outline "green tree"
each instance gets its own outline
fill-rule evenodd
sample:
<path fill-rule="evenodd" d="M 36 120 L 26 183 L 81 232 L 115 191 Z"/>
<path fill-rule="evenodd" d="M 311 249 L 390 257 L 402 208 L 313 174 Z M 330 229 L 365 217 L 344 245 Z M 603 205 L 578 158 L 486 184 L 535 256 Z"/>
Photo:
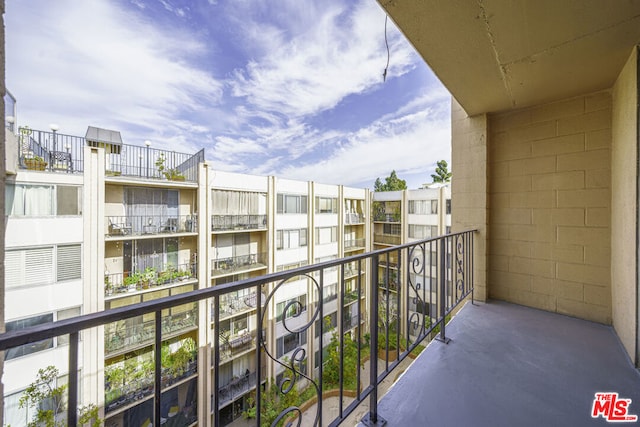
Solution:
<path fill-rule="evenodd" d="M 436 164 L 435 174 L 431 174 L 432 180 L 433 178 L 433 183 L 446 183 L 450 182 L 452 174 L 448 169 L 448 163 L 444 160 L 439 160 Z"/>
<path fill-rule="evenodd" d="M 49 366 L 43 369 L 39 369 L 38 374 L 35 381 L 28 386 L 25 390 L 19 401 L 20 408 L 29 407 L 35 408 L 36 410 L 33 420 L 28 423 L 28 427 L 62 427 L 67 425 L 64 412 L 65 411 L 64 396 L 67 388 L 67 384 L 57 386 L 56 381 L 59 375 L 58 369 L 53 366 Z M 78 424 L 83 425 L 87 424 L 96 427 L 101 426 L 101 421 L 98 416 L 98 409 L 94 404 L 79 408 Z"/>
<path fill-rule="evenodd" d="M 393 170 L 389 176 L 385 178 L 385 182 L 384 185 L 380 179 L 381 178 L 377 178 L 374 184 L 374 191 L 378 192 L 403 190 L 407 189 L 406 181 L 398 178 L 395 170 Z"/>

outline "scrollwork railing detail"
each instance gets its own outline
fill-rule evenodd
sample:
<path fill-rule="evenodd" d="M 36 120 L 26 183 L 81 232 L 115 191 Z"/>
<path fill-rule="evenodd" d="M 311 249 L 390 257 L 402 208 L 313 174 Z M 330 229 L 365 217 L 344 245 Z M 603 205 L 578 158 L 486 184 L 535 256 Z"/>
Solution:
<path fill-rule="evenodd" d="M 270 352 L 266 343 L 265 337 L 260 335 L 260 346 L 263 350 L 268 358 L 274 362 L 285 368 L 285 373 L 277 385 L 279 392 L 285 395 L 291 391 L 301 377 L 306 379 L 315 388 L 319 401 L 321 398 L 321 390 L 320 385 L 309 376 L 303 372 L 302 366 L 307 357 L 306 350 L 302 347 L 295 348 L 288 363 L 281 361 Z M 286 331 L 292 334 L 299 334 L 310 329 L 320 314 L 320 307 L 317 303 L 313 314 L 308 322 L 296 328 L 291 328 L 287 323 L 290 319 L 299 317 L 303 313 L 307 313 L 303 309 L 303 305 L 299 300 L 294 300 L 287 303 L 283 309 L 283 313 L 287 313 L 291 307 L 296 306 L 297 309 L 291 317 L 283 316 L 282 324 Z M 319 284 L 311 274 L 303 274 L 302 275 L 292 276 L 280 281 L 271 291 L 266 298 L 265 307 L 269 307 L 271 302 L 278 290 L 287 282 L 296 277 L 304 276 L 311 280 L 319 296 L 322 296 L 322 290 Z M 302 416 L 302 410 L 294 405 L 283 410 L 275 419 L 270 426 L 275 427 L 284 419 L 291 417 L 297 417 L 297 426 L 301 426 Z M 266 315 L 268 310 L 264 309 L 261 314 L 262 322 L 263 325 L 267 324 Z M 319 407 L 318 405 L 315 420 L 312 426 L 317 426 L 320 418 Z"/>

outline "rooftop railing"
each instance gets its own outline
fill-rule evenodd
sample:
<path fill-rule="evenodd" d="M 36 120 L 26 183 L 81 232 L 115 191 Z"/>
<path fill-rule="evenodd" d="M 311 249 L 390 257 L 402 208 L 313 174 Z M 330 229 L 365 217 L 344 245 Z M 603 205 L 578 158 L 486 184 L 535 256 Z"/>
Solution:
<path fill-rule="evenodd" d="M 105 173 L 109 176 L 125 176 L 149 179 L 161 179 L 165 180 L 197 182 L 198 176 L 198 164 L 204 161 L 204 149 L 194 154 L 190 154 L 126 144 L 122 144 L 117 150 L 105 151 Z M 54 172 L 83 173 L 84 169 L 84 149 L 86 142 L 84 137 L 70 135 L 54 132 L 31 129 L 27 127 L 21 127 L 18 132 L 18 154 L 19 168 Z"/>
<path fill-rule="evenodd" d="M 382 425 L 383 421 L 377 414 L 378 394 L 381 383 L 412 351 L 438 327 L 440 340 L 447 342 L 445 318 L 470 295 L 473 301 L 473 231 L 466 231 L 349 257 L 239 281 L 41 325 L 0 335 L 0 351 L 62 335 L 69 335 L 67 406 L 65 423 L 70 426 L 78 425 L 78 355 L 81 331 L 132 318 L 148 318 L 154 328 L 141 327 L 147 333 L 140 340 L 157 350 L 175 329 L 166 323 L 162 312 L 204 300 L 213 307 L 213 318 L 211 323 L 201 318 L 200 327 L 211 328 L 211 337 L 206 340 L 213 346 L 212 408 L 219 408 L 227 398 L 219 367 L 222 359 L 221 297 L 231 292 L 244 291 L 255 292 L 255 311 L 247 314 L 256 330 L 264 331 L 249 343 L 255 350 L 248 353 L 254 358 L 255 378 L 263 378 L 265 370 L 263 360 L 276 366 L 276 372 L 284 370 L 277 387 L 258 387 L 255 392 L 255 425 L 295 422 L 302 416 L 301 401 L 280 409 L 277 416 L 271 417 L 262 406 L 262 394 L 275 389 L 281 402 L 291 390 L 310 389 L 318 402 L 310 414 L 314 425 L 339 425 L 365 401 L 369 402 L 369 414 L 361 421 L 367 425 Z M 308 358 L 316 358 L 307 348 L 307 336 L 314 337 L 314 329 L 327 322 L 323 304 L 312 304 L 294 316 L 283 320 L 283 326 L 292 334 L 305 338 L 303 343 L 287 349 L 288 358 L 281 358 L 281 349 L 273 348 L 273 328 L 268 327 L 279 290 L 288 291 L 286 285 L 293 279 L 302 277 L 309 282 L 307 301 L 315 294 L 320 301 L 323 297 L 326 271 L 338 268 L 344 278 L 345 269 L 355 264 L 358 270 L 369 269 L 369 276 L 358 276 L 354 288 L 351 282 L 348 297 L 345 279 L 338 281 L 338 310 L 335 331 L 338 359 L 325 359 L 323 352 L 319 350 L 315 366 Z M 150 392 L 145 399 L 153 402 L 152 423 L 159 426 L 162 422 L 163 365 L 161 351 L 153 351 L 153 381 L 144 387 Z M 390 276 L 390 270 L 379 273 L 378 264 L 393 255 L 398 261 L 398 292 L 381 294 L 378 290 L 379 274 Z M 328 419 L 323 407 L 322 392 L 332 389 L 339 397 L 338 406 Z M 370 363 L 369 379 L 361 378 L 364 348 L 372 355 L 381 352 L 384 364 Z M 365 322 L 353 333 L 357 358 L 345 358 L 348 328 Z M 355 290 L 359 298 L 367 292 L 369 306 L 365 314 L 363 304 L 345 305 Z M 428 304 L 435 309 L 427 315 L 400 308 L 409 306 L 410 301 L 414 304 Z M 436 286 L 425 287 L 425 283 L 433 283 L 434 273 L 427 260 L 429 255 L 435 253 L 438 259 Z M 334 372 L 338 372 L 337 380 L 323 373 L 329 363 L 336 364 Z M 320 349 L 327 345 L 325 334 L 319 333 L 317 337 Z M 212 411 L 213 425 L 220 426 L 220 412 Z M 284 308 L 284 312 L 301 303 L 294 299 Z M 319 367 L 309 374 L 307 367 Z M 199 420 L 206 426 L 209 420 Z M 5 364 L 5 371 L 12 366 Z M 197 375 L 210 375 L 206 372 Z"/>

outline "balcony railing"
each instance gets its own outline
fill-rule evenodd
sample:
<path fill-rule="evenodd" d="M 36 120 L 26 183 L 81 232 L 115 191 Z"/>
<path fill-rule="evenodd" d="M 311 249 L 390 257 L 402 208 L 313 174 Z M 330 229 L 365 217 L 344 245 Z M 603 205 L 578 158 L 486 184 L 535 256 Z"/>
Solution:
<path fill-rule="evenodd" d="M 155 329 L 156 325 L 154 321 L 141 321 L 142 317 L 138 317 L 139 321 L 131 319 L 122 320 L 109 324 L 105 328 L 104 338 L 105 346 L 105 355 L 109 357 L 153 344 L 155 335 Z M 197 310 L 195 308 L 184 312 L 163 316 L 161 324 L 162 334 L 165 336 L 174 336 L 192 329 L 198 326 Z"/>
<path fill-rule="evenodd" d="M 194 154 L 181 153 L 153 148 L 122 144 L 118 153 L 105 152 L 105 173 L 109 176 L 128 176 L 149 179 L 156 179 L 197 182 L 198 176 L 198 164 L 204 161 L 204 149 Z M 31 169 L 72 173 L 82 173 L 84 169 L 84 148 L 86 141 L 84 137 L 31 129 L 22 127 L 18 132 L 19 143 L 18 150 L 19 166 L 24 169 Z"/>
<path fill-rule="evenodd" d="M 160 271 L 154 268 L 148 268 L 143 271 L 105 274 L 105 296 L 109 297 L 114 295 L 123 294 L 184 282 L 193 279 L 197 278 L 197 263 L 183 264 Z"/>
<path fill-rule="evenodd" d="M 370 413 L 362 420 L 370 425 L 379 425 L 377 409 L 379 384 L 438 326 L 439 338 L 446 342 L 445 317 L 470 295 L 473 300 L 473 231 L 468 231 L 410 243 L 363 254 L 197 290 L 190 292 L 5 333 L 0 336 L 0 351 L 62 335 L 69 335 L 67 406 L 66 425 L 76 426 L 78 413 L 78 356 L 80 332 L 127 319 L 148 315 L 153 318 L 154 329 L 146 339 L 157 350 L 153 352 L 153 425 L 161 426 L 162 362 L 161 345 L 173 329 L 163 327 L 163 314 L 166 310 L 205 300 L 214 307 L 213 325 L 202 321 L 203 334 L 212 334 L 207 340 L 213 343 L 213 408 L 218 408 L 226 398 L 219 393 L 223 386 L 220 373 L 221 356 L 220 296 L 249 289 L 255 292 L 257 309 L 246 317 L 257 330 L 264 331 L 251 344 L 255 349 L 251 356 L 255 358 L 256 378 L 263 378 L 263 358 L 284 372 L 284 387 L 276 387 L 280 398 L 299 385 L 314 393 L 317 403 L 311 414 L 313 425 L 339 425 L 363 403 L 368 400 Z M 268 327 L 278 292 L 286 290 L 291 279 L 302 277 L 309 281 L 308 302 L 313 294 L 323 299 L 325 270 L 338 268 L 354 262 L 359 268 L 370 267 L 370 279 L 357 279 L 356 288 L 358 295 L 368 293 L 368 313 L 363 313 L 363 304 L 357 304 L 354 312 L 351 304 L 347 315 L 342 303 L 338 304 L 337 345 L 344 349 L 346 328 L 353 323 L 352 316 L 356 317 L 355 324 L 365 323 L 353 339 L 358 353 L 353 365 L 346 366 L 343 358 L 330 362 L 320 350 L 316 365 L 309 361 L 314 355 L 306 350 L 306 344 L 296 346 L 289 360 L 282 361 L 276 355 L 274 328 Z M 388 253 L 395 253 L 399 261 L 399 293 L 381 296 L 378 290 L 378 263 Z M 314 336 L 314 330 L 325 318 L 323 304 L 316 304 L 306 311 L 307 323 L 294 319 L 283 319 L 284 326 L 300 325 L 290 331 L 297 335 Z M 274 421 L 262 408 L 262 387 L 255 390 L 255 425 L 260 426 L 264 422 L 277 424 L 278 420 L 295 420 L 301 413 L 298 401 L 280 412 Z M 368 380 L 360 376 L 364 363 L 359 351 L 367 345 L 372 356 L 381 348 L 385 364 L 371 363 Z M 401 309 L 409 303 L 409 294 L 418 302 L 437 307 L 429 315 L 434 321 L 426 322 L 423 314 Z M 438 258 L 436 285 L 428 293 L 422 284 L 427 283 L 431 269 L 425 265 L 426 256 L 434 252 Z M 334 414 L 323 409 L 322 391 L 335 387 L 339 402 Z M 330 382 L 323 374 L 324 363 L 335 363 L 339 374 L 337 383 Z M 345 281 L 338 282 L 339 302 L 344 299 Z M 213 426 L 220 426 L 219 411 L 213 411 Z M 326 345 L 324 334 L 319 334 L 319 349 Z M 317 372 L 306 374 L 306 366 L 318 366 Z M 416 331 L 416 337 L 402 335 L 409 330 Z M 370 341 L 365 345 L 364 333 L 369 330 Z M 357 376 L 351 381 L 345 380 L 350 375 Z M 208 421 L 203 419 L 199 422 L 206 426 Z M 354 384 L 354 389 L 347 388 L 347 384 Z"/>
<path fill-rule="evenodd" d="M 401 238 L 401 236 L 397 235 L 390 234 L 374 233 L 374 243 L 377 243 L 391 245 L 396 245 L 400 244 Z"/>
<path fill-rule="evenodd" d="M 362 224 L 366 221 L 365 220 L 364 214 L 358 213 L 346 213 L 344 218 L 345 222 L 345 224 Z"/>
<path fill-rule="evenodd" d="M 245 215 L 211 215 L 212 231 L 246 230 L 259 229 L 266 229 L 267 223 L 267 216 L 263 214 L 249 214 Z"/>
<path fill-rule="evenodd" d="M 251 389 L 255 388 L 256 384 L 257 372 L 249 372 L 243 375 L 233 379 L 219 389 L 218 393 L 219 397 L 219 403 L 218 407 L 220 408 L 244 394 Z M 214 396 L 212 396 L 212 408 L 213 406 L 213 402 Z"/>
<path fill-rule="evenodd" d="M 387 213 L 377 212 L 376 214 L 375 212 L 373 218 L 374 222 L 399 223 L 401 218 L 399 213 Z"/>
<path fill-rule="evenodd" d="M 355 249 L 360 248 L 364 248 L 365 246 L 365 239 L 363 238 L 361 239 L 355 239 L 345 240 L 344 245 L 345 250 Z"/>
<path fill-rule="evenodd" d="M 213 276 L 217 276 L 240 272 L 241 271 L 255 268 L 266 267 L 267 253 L 263 252 L 261 253 L 257 253 L 232 257 L 227 257 L 211 260 L 211 270 Z"/>
<path fill-rule="evenodd" d="M 195 215 L 145 215 L 143 216 L 108 216 L 105 218 L 106 236 L 111 237 L 115 237 L 135 235 L 147 235 L 181 233 L 193 233 L 197 232 L 197 219 Z"/>

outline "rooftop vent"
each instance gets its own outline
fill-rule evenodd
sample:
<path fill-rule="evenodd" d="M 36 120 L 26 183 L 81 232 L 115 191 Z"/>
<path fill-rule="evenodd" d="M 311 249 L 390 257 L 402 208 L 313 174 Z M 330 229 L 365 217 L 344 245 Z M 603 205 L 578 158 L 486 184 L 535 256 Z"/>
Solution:
<path fill-rule="evenodd" d="M 107 154 L 120 154 L 122 146 L 122 139 L 119 131 L 110 130 L 89 126 L 85 136 L 86 143 L 88 146 L 95 147 L 104 148 Z"/>

